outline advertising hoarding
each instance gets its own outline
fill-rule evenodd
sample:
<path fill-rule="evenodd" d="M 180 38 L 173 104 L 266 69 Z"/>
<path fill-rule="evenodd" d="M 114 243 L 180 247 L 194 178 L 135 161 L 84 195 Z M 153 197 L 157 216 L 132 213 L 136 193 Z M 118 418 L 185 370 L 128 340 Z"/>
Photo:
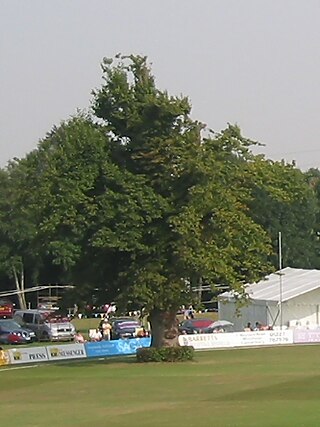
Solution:
<path fill-rule="evenodd" d="M 66 344 L 64 345 L 55 345 L 47 346 L 48 359 L 51 361 L 65 360 L 70 359 L 77 359 L 86 358 L 86 352 L 84 344 Z"/>
<path fill-rule="evenodd" d="M 135 354 L 138 348 L 145 347 L 149 347 L 151 343 L 151 338 L 124 339 L 108 341 L 90 342 L 85 344 L 86 349 L 87 357 L 102 357 L 107 356 L 126 355 L 130 355 Z"/>
<path fill-rule="evenodd" d="M 258 331 L 246 332 L 224 333 L 180 335 L 178 339 L 181 346 L 192 346 L 196 349 L 204 349 L 225 348 L 240 347 L 261 346 L 266 345 L 289 344 L 293 344 L 293 332 L 289 330 L 277 331 Z"/>
<path fill-rule="evenodd" d="M 302 330 L 296 329 L 298 330 L 294 330 L 293 338 L 295 343 L 299 344 L 300 343 L 319 343 L 320 341 L 320 330 Z"/>
<path fill-rule="evenodd" d="M 9 364 L 10 363 L 10 359 L 8 351 L 4 350 L 1 349 L 0 352 L 0 366 L 5 366 Z"/>
<path fill-rule="evenodd" d="M 20 348 L 16 348 L 8 350 L 11 365 L 12 364 L 17 364 L 45 362 L 49 360 L 46 347 L 34 347 L 26 348 L 22 347 Z"/>

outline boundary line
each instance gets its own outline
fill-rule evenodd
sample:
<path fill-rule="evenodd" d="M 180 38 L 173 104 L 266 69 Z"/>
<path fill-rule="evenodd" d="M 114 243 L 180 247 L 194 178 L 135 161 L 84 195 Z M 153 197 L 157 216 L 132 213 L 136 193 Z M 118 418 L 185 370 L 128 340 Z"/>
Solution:
<path fill-rule="evenodd" d="M 21 369 L 34 368 L 38 367 L 40 365 L 30 365 L 28 366 L 11 367 L 5 368 L 0 368 L 0 373 L 6 371 L 17 370 Z"/>

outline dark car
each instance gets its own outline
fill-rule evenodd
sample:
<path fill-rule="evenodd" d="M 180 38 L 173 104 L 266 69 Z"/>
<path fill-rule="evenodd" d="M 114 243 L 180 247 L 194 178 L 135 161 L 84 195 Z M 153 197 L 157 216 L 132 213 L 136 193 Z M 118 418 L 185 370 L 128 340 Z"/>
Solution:
<path fill-rule="evenodd" d="M 0 343 L 5 344 L 22 344 L 29 343 L 36 340 L 36 336 L 34 332 L 28 329 L 21 327 L 18 323 L 11 319 L 0 319 Z"/>
<path fill-rule="evenodd" d="M 139 331 L 143 330 L 141 323 L 137 320 L 128 318 L 122 318 L 118 319 L 112 319 L 110 323 L 112 327 L 111 332 L 111 339 L 131 338 L 135 338 L 139 335 Z"/>
<path fill-rule="evenodd" d="M 179 333 L 184 334 L 192 334 L 203 333 L 203 330 L 209 327 L 214 322 L 210 319 L 187 319 L 189 320 L 185 320 L 180 323 L 178 329 L 179 329 Z"/>

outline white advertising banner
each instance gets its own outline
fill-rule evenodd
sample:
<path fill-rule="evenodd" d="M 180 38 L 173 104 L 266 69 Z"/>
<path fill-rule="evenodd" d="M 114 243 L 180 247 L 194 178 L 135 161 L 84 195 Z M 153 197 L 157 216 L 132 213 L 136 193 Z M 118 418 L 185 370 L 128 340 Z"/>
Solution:
<path fill-rule="evenodd" d="M 47 348 L 48 357 L 50 361 L 57 360 L 73 359 L 86 358 L 86 353 L 84 344 L 68 344 L 64 345 L 53 345 L 45 347 Z"/>
<path fill-rule="evenodd" d="M 295 330 L 294 331 L 294 343 L 319 343 L 320 341 L 320 330 L 306 330 L 297 329 Z"/>
<path fill-rule="evenodd" d="M 181 346 L 191 346 L 197 349 L 204 349 L 225 348 L 240 347 L 261 346 L 268 345 L 289 344 L 293 344 L 293 332 L 290 330 L 284 330 L 282 331 L 263 331 L 227 333 L 205 334 L 200 334 L 180 335 L 178 339 Z"/>
<path fill-rule="evenodd" d="M 178 337 L 179 345 L 182 346 L 191 346 L 195 349 L 207 349 L 229 347 L 234 347 L 234 340 L 233 333 L 215 333 L 217 334 L 211 333 L 213 334 L 193 334 L 181 335 Z"/>
<path fill-rule="evenodd" d="M 255 346 L 266 345 L 289 344 L 293 344 L 293 331 L 289 330 L 279 330 L 275 331 L 263 331 L 243 332 L 237 333 L 239 342 L 236 346 Z"/>
<path fill-rule="evenodd" d="M 17 348 L 8 350 L 11 365 L 12 364 L 34 363 L 49 361 L 47 352 L 46 347 L 35 347 L 25 348 Z"/>

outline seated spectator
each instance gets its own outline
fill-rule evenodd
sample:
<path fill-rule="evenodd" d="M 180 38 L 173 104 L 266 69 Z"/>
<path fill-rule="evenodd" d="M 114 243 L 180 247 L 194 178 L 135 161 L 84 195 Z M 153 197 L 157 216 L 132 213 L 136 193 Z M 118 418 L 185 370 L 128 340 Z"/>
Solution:
<path fill-rule="evenodd" d="M 257 321 L 255 324 L 254 331 L 260 331 L 261 330 L 261 326 L 259 322 Z"/>
<path fill-rule="evenodd" d="M 245 332 L 249 332 L 253 330 L 253 329 L 250 322 L 249 321 L 244 329 Z"/>
<path fill-rule="evenodd" d="M 147 336 L 146 330 L 142 327 L 140 328 L 136 328 L 136 337 L 138 338 L 142 338 Z"/>
<path fill-rule="evenodd" d="M 89 337 L 90 341 L 96 342 L 101 341 L 102 337 L 102 334 L 98 328 L 96 329 L 90 329 L 89 332 Z"/>
<path fill-rule="evenodd" d="M 86 341 L 82 334 L 78 331 L 77 330 L 75 335 L 74 338 L 75 343 L 85 343 Z"/>

